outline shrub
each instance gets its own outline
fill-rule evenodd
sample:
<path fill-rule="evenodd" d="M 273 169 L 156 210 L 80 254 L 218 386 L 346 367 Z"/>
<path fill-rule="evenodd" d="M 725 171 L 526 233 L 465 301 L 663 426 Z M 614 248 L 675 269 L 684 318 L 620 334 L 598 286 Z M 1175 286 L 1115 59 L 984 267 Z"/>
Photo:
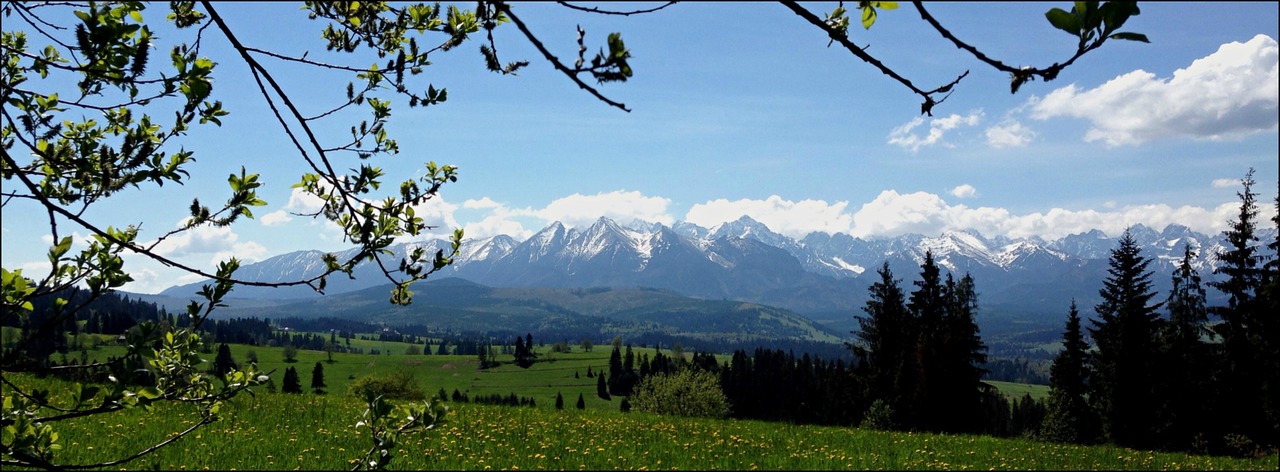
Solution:
<path fill-rule="evenodd" d="M 887 431 L 895 429 L 894 412 L 892 407 L 886 402 L 880 399 L 876 399 L 870 406 L 860 426 L 863 428 L 882 431 Z"/>
<path fill-rule="evenodd" d="M 426 394 L 422 387 L 417 383 L 413 374 L 406 370 L 398 370 L 389 374 L 376 374 L 360 377 L 350 384 L 348 390 L 349 394 L 361 398 L 367 398 L 368 394 L 381 395 L 386 399 L 411 400 L 426 400 Z"/>
<path fill-rule="evenodd" d="M 646 376 L 629 399 L 630 406 L 635 410 L 665 415 L 720 418 L 728 416 L 730 409 L 728 401 L 720 387 L 718 377 L 713 373 L 699 369 L 687 368 L 674 373 Z"/>

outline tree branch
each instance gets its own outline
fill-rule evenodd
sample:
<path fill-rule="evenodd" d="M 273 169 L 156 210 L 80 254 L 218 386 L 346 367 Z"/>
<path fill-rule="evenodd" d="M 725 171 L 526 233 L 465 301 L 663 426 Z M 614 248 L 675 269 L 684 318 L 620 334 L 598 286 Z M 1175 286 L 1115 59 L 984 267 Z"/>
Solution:
<path fill-rule="evenodd" d="M 516 15 L 512 13 L 510 7 L 504 2 L 495 2 L 496 8 L 505 13 L 525 36 L 543 55 L 556 69 L 561 71 L 581 88 L 607 104 L 627 112 L 631 111 L 622 103 L 616 102 L 604 96 L 598 91 L 581 80 L 574 71 L 566 66 L 544 46 L 541 42 Z"/>
<path fill-rule="evenodd" d="M 933 96 L 940 93 L 949 93 L 956 84 L 969 74 L 967 70 L 949 83 L 933 90 L 927 91 L 920 89 L 907 79 L 866 52 L 864 48 L 852 43 L 844 33 L 836 29 L 794 1 L 782 1 L 781 3 L 803 19 L 826 32 L 832 41 L 838 42 L 856 57 L 877 68 L 884 74 L 904 85 L 914 93 L 924 98 L 921 108 L 922 113 L 932 117 L 931 109 L 936 105 L 944 102 L 949 95 L 937 100 Z"/>

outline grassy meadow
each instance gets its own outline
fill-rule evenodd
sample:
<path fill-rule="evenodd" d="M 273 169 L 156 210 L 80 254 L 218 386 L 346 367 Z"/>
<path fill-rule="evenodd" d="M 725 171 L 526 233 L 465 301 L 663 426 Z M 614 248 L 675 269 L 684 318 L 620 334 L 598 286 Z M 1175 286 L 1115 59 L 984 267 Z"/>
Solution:
<path fill-rule="evenodd" d="M 607 368 L 609 346 L 597 346 L 593 352 L 539 353 L 543 361 L 526 370 L 509 364 L 480 372 L 475 356 L 403 355 L 405 344 L 381 343 L 379 350 L 396 354 L 335 354 L 331 364 L 324 352 L 299 350 L 297 363 L 285 363 L 280 348 L 231 345 L 234 357 L 243 363 L 249 349 L 256 350 L 260 368 L 276 370 L 277 385 L 286 366 L 296 366 L 305 390 L 316 361 L 324 364 L 328 395 L 259 393 L 237 397 L 224 411 L 221 420 L 147 457 L 124 465 L 123 469 L 205 470 L 349 470 L 371 443 L 354 428 L 365 406 L 345 391 L 353 377 L 408 368 L 430 396 L 443 387 L 450 394 L 455 388 L 472 396 L 495 393 L 534 397 L 538 408 L 493 406 L 447 402 L 452 409 L 445 423 L 436 429 L 402 439 L 390 468 L 401 470 L 633 469 L 638 470 L 868 469 L 1203 470 L 1275 470 L 1278 458 L 1241 459 L 1139 451 L 1103 446 L 1087 447 L 977 436 L 879 432 L 855 428 L 804 426 L 756 421 L 677 418 L 617 411 L 620 399 L 602 400 L 595 395 L 595 379 L 586 377 L 588 365 L 596 372 Z M 58 453 L 59 463 L 83 464 L 122 457 L 147 447 L 194 423 L 198 419 L 189 405 L 163 405 L 150 411 L 130 410 L 58 424 L 63 450 Z M 38 384 L 55 392 L 66 391 L 65 382 L 15 374 L 5 376 L 22 385 Z M 1011 396 L 1043 393 L 1043 386 L 995 383 Z M 564 395 L 566 410 L 553 409 L 555 394 Z M 585 412 L 573 408 L 579 392 L 587 402 Z M 108 355 L 118 347 L 103 347 L 89 356 Z M 652 348 L 637 348 L 636 353 L 652 352 Z"/>

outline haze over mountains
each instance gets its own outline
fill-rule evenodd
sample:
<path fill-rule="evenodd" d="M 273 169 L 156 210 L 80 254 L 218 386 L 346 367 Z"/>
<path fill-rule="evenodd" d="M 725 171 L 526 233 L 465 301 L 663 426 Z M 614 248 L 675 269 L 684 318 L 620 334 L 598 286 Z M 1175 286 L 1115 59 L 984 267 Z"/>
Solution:
<path fill-rule="evenodd" d="M 522 242 L 505 235 L 466 241 L 454 264 L 432 278 L 456 277 L 489 287 L 526 288 L 657 288 L 696 298 L 752 302 L 791 310 L 838 329 L 850 327 L 866 300 L 866 288 L 877 278 L 876 271 L 885 261 L 908 292 L 927 250 L 947 272 L 973 274 L 979 291 L 980 318 L 1027 319 L 1058 322 L 1074 297 L 1083 313 L 1091 312 L 1106 272 L 1107 260 L 1118 239 L 1095 230 L 1050 241 L 1034 238 L 987 237 L 973 232 L 952 232 L 933 237 L 910 235 L 891 238 L 860 239 L 844 234 L 811 233 L 798 241 L 775 232 L 746 216 L 709 229 L 682 222 L 669 226 L 638 221 L 623 225 L 604 217 L 586 228 L 568 228 L 557 221 Z M 1153 281 L 1163 300 L 1174 265 L 1181 260 L 1184 243 L 1199 252 L 1195 264 L 1203 278 L 1212 281 L 1219 251 L 1226 245 L 1221 235 L 1208 236 L 1174 224 L 1159 231 L 1140 225 L 1129 230 L 1152 260 Z M 299 251 L 243 266 L 237 276 L 258 281 L 286 281 L 321 273 L 320 251 Z M 387 284 L 373 265 L 358 266 L 355 280 L 339 275 L 329 277 L 327 294 L 339 294 Z M 234 297 L 263 300 L 311 299 L 321 296 L 306 287 L 281 288 L 237 287 Z M 441 240 L 393 246 L 398 258 L 415 247 L 446 248 L 448 243 Z M 162 296 L 191 297 L 200 283 L 166 289 Z M 1261 239 L 1274 238 L 1274 227 L 1260 230 Z M 1218 294 L 1209 289 L 1210 303 Z"/>

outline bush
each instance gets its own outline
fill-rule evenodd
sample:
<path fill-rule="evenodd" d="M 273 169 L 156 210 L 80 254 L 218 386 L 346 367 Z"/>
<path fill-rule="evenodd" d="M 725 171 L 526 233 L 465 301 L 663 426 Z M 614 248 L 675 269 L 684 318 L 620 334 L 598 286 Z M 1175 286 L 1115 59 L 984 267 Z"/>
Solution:
<path fill-rule="evenodd" d="M 413 374 L 405 370 L 399 370 L 389 374 L 375 374 L 358 378 L 348 387 L 348 393 L 359 398 L 366 398 L 369 394 L 381 395 L 386 399 L 409 400 L 426 400 L 426 394 L 422 387 L 417 383 Z"/>
<path fill-rule="evenodd" d="M 896 429 L 896 425 L 894 419 L 894 412 L 892 407 L 886 402 L 880 399 L 876 399 L 870 406 L 860 426 L 863 428 L 881 431 L 887 431 Z"/>
<path fill-rule="evenodd" d="M 718 378 L 715 374 L 701 369 L 687 368 L 674 373 L 653 375 L 645 377 L 628 400 L 631 408 L 635 410 L 665 415 L 696 417 L 723 418 L 729 415 L 730 407 L 728 401 L 720 387 Z"/>

